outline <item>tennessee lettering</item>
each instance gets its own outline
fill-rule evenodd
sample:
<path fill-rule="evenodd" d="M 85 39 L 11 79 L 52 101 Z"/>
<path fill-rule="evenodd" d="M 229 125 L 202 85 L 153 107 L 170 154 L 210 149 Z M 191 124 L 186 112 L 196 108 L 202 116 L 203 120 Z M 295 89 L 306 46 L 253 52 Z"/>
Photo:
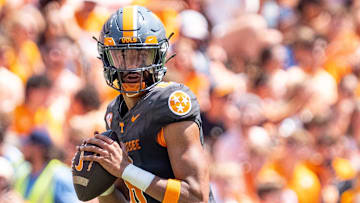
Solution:
<path fill-rule="evenodd" d="M 127 152 L 138 150 L 142 149 L 141 148 L 140 144 L 139 143 L 139 139 L 134 139 L 136 140 L 133 140 L 125 142 L 125 144 Z"/>

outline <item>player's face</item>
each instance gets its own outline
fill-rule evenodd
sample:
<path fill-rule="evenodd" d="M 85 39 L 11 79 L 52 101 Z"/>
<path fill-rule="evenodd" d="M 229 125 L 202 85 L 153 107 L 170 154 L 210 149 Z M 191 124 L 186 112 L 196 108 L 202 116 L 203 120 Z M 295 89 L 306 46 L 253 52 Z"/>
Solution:
<path fill-rule="evenodd" d="M 155 55 L 155 49 L 121 49 L 119 50 L 109 50 L 110 64 L 120 70 L 128 70 L 149 66 L 153 64 Z"/>

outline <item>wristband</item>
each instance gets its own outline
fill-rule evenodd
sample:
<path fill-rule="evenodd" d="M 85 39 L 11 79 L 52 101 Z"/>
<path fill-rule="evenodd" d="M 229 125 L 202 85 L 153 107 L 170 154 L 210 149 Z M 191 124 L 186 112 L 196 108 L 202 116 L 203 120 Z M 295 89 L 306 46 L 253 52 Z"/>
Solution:
<path fill-rule="evenodd" d="M 101 196 L 106 196 L 110 194 L 114 191 L 115 187 L 114 184 L 110 186 L 105 192 L 100 195 Z"/>
<path fill-rule="evenodd" d="M 155 175 L 136 166 L 132 164 L 129 164 L 124 170 L 122 174 L 122 179 L 127 181 L 144 192 L 145 192 L 155 177 Z"/>
<path fill-rule="evenodd" d="M 181 181 L 174 179 L 168 179 L 168 180 L 165 193 L 164 198 L 162 202 L 165 203 L 177 203 L 179 199 L 181 190 Z"/>

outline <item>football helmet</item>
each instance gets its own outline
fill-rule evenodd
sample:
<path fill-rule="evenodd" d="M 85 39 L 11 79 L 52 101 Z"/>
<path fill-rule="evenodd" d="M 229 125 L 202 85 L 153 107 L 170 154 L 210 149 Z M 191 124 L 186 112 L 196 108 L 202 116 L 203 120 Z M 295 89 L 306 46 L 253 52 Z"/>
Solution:
<path fill-rule="evenodd" d="M 122 93 L 129 93 L 136 94 L 148 90 L 161 81 L 166 72 L 166 68 L 164 67 L 166 54 L 169 46 L 169 38 L 166 38 L 165 29 L 159 18 L 153 13 L 144 7 L 138 6 L 127 6 L 120 9 L 113 13 L 103 26 L 98 42 L 98 52 L 103 63 L 105 79 L 108 85 Z"/>

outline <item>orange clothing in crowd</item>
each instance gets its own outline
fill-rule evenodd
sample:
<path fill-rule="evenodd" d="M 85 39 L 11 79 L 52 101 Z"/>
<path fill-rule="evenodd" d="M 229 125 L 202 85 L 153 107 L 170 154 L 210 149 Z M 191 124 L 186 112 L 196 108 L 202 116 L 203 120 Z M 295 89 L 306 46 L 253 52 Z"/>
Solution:
<path fill-rule="evenodd" d="M 336 177 L 340 180 L 344 181 L 346 180 L 350 180 L 356 177 L 356 171 L 351 164 L 351 162 L 347 159 L 337 157 L 332 161 L 332 165 L 335 171 Z M 354 187 L 354 188 L 351 189 L 346 191 L 341 195 L 340 200 L 341 203 L 349 203 L 358 202 L 358 200 L 356 200 L 356 196 L 360 195 L 360 186 L 357 182 Z"/>
<path fill-rule="evenodd" d="M 321 187 L 319 179 L 315 173 L 307 167 L 306 163 L 299 163 L 295 166 L 291 177 L 286 177 L 283 168 L 282 170 L 282 165 L 287 163 L 279 163 L 273 162 L 264 165 L 260 172 L 258 176 L 261 179 L 268 179 L 270 178 L 265 176 L 269 175 L 273 175 L 275 171 L 275 173 L 280 176 L 286 180 L 286 188 L 290 189 L 296 193 L 299 203 L 315 203 L 320 202 L 321 191 Z"/>
<path fill-rule="evenodd" d="M 208 105 L 208 100 L 209 94 L 208 94 L 210 86 L 210 83 L 208 79 L 205 75 L 199 73 L 193 72 L 185 79 L 184 83 L 196 96 L 200 105 L 201 110 L 202 109 L 207 107 Z"/>
<path fill-rule="evenodd" d="M 316 174 L 308 168 L 305 164 L 301 163 L 295 166 L 295 168 L 292 179 L 289 182 L 289 186 L 297 195 L 299 203 L 313 203 L 320 202 L 321 188 L 320 182 Z"/>
<path fill-rule="evenodd" d="M 45 108 L 40 108 L 35 111 L 31 110 L 25 105 L 21 105 L 16 107 L 13 114 L 13 123 L 12 127 L 14 132 L 15 132 L 20 136 L 26 136 L 30 133 L 33 128 L 40 127 L 47 127 L 50 133 L 51 138 L 54 142 L 56 144 L 60 145 L 64 142 L 62 134 L 62 124 L 56 121 L 49 110 Z"/>
<path fill-rule="evenodd" d="M 87 17 L 88 18 L 84 18 L 77 13 L 75 13 L 75 18 L 78 25 L 84 30 L 88 32 L 98 32 L 101 30 L 102 26 L 106 21 L 108 19 L 109 15 L 107 12 L 103 11 L 99 11 L 96 9 L 90 13 Z"/>
<path fill-rule="evenodd" d="M 196 95 L 198 99 L 201 99 L 201 91 L 207 91 L 209 88 L 210 83 L 209 83 L 208 79 L 205 75 L 194 72 L 193 72 L 185 78 L 184 84 Z"/>
<path fill-rule="evenodd" d="M 357 202 L 359 201 L 360 193 L 360 186 L 358 182 L 354 189 L 351 189 L 346 191 L 341 195 L 340 199 L 340 203 L 352 203 Z M 358 179 L 357 182 L 359 181 Z"/>
<path fill-rule="evenodd" d="M 34 111 L 30 109 L 26 106 L 25 105 L 21 105 L 17 107 L 16 107 L 14 111 L 14 117 L 13 122 L 14 120 L 13 126 L 13 130 L 21 136 L 25 136 L 30 133 L 32 129 L 36 126 L 43 125 L 48 121 L 49 113 L 45 108 L 41 108 L 35 111 Z"/>
<path fill-rule="evenodd" d="M 180 23 L 178 21 L 178 11 L 175 9 L 169 6 L 162 7 L 161 10 L 151 8 L 153 4 L 155 3 L 149 0 L 133 0 L 131 5 L 138 5 L 146 7 L 153 11 L 160 19 L 163 23 L 166 31 L 166 36 L 168 36 L 172 33 L 176 34 L 171 38 L 172 41 L 176 41 L 179 30 Z"/>
<path fill-rule="evenodd" d="M 357 48 L 359 47 L 360 43 L 359 37 L 353 32 L 344 32 L 334 39 L 329 45 L 326 51 L 327 58 L 324 64 L 325 69 L 335 78 L 338 83 L 342 78 L 342 77 L 351 72 L 350 56 L 354 54 Z"/>
<path fill-rule="evenodd" d="M 20 77 L 23 82 L 25 83 L 29 77 L 35 73 L 40 73 L 42 70 L 42 58 L 40 52 L 37 45 L 33 41 L 29 40 L 25 42 L 24 42 L 21 47 L 18 53 L 15 53 L 15 50 L 11 49 L 6 53 L 6 55 L 9 59 L 10 65 L 9 69 L 15 74 Z"/>
<path fill-rule="evenodd" d="M 7 0 L 0 0 L 0 6 L 1 8 L 4 4 L 5 6 L 6 1 Z"/>
<path fill-rule="evenodd" d="M 356 174 L 356 170 L 354 168 L 351 164 L 351 162 L 347 159 L 336 157 L 332 162 L 332 166 L 334 169 L 336 176 L 339 180 L 349 180 L 355 178 Z"/>

